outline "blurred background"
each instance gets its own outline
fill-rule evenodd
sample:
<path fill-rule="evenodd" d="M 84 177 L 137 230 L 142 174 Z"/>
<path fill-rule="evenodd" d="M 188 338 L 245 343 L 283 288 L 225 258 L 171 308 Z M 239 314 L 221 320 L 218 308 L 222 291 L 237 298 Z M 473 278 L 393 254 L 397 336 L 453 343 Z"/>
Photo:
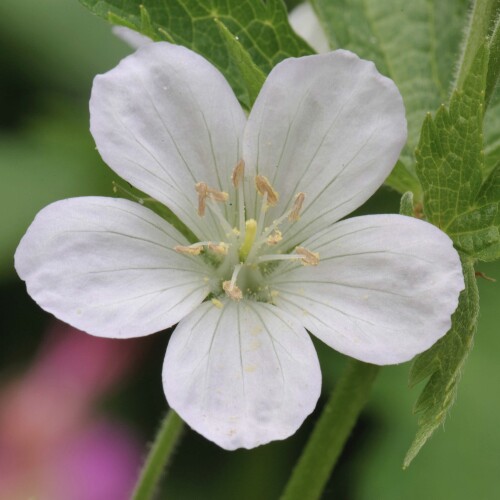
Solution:
<path fill-rule="evenodd" d="M 88 102 L 93 76 L 111 68 L 130 50 L 111 34 L 110 26 L 92 15 L 75 0 L 1 0 L 0 13 L 0 247 L 0 500 L 126 500 L 133 486 L 148 445 L 167 408 L 161 385 L 161 368 L 169 331 L 144 339 L 115 341 L 93 338 L 60 323 L 37 307 L 13 269 L 13 254 L 19 240 L 39 209 L 54 200 L 81 195 L 112 195 L 113 174 L 101 161 L 88 130 Z M 416 418 L 410 411 L 420 389 L 407 389 L 409 364 L 383 369 L 371 399 L 325 492 L 324 499 L 394 500 L 399 499 L 497 499 L 500 494 L 500 380 L 498 311 L 500 295 L 497 284 L 480 279 L 481 317 L 474 350 L 467 363 L 456 404 L 443 430 L 438 431 L 406 472 L 402 470 L 402 460 L 416 430 Z M 158 498 L 276 500 L 319 412 L 314 413 L 293 438 L 249 451 L 225 452 L 190 430 L 186 431 Z M 324 389 L 319 410 L 345 364 L 344 358 L 316 342 L 324 375 Z M 367 212 L 398 212 L 398 195 L 383 188 L 363 209 Z M 500 280 L 500 265 L 481 265 L 478 270 Z"/>

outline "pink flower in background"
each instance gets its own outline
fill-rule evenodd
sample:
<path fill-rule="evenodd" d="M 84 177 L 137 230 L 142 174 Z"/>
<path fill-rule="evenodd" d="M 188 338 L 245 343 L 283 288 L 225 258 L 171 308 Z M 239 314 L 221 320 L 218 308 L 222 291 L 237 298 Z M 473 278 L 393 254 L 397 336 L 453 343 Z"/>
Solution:
<path fill-rule="evenodd" d="M 18 500 L 32 498 L 39 500 L 121 500 L 128 498 L 137 477 L 142 456 L 142 447 L 131 431 L 122 425 L 97 416 L 93 409 L 95 401 L 118 382 L 130 368 L 137 355 L 137 345 L 133 342 L 121 343 L 118 347 L 111 341 L 91 337 L 59 323 L 32 366 L 25 374 L 3 386 L 0 392 L 0 500 Z"/>

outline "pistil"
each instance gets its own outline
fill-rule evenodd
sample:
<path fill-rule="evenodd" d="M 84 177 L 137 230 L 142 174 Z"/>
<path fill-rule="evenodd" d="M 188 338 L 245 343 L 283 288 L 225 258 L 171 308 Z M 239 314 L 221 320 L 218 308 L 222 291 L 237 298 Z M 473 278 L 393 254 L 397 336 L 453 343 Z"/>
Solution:
<path fill-rule="evenodd" d="M 246 260 L 251 250 L 255 240 L 257 232 L 257 222 L 253 219 L 248 219 L 245 224 L 245 237 L 242 245 L 241 245 L 239 253 L 240 259 L 243 263 Z"/>

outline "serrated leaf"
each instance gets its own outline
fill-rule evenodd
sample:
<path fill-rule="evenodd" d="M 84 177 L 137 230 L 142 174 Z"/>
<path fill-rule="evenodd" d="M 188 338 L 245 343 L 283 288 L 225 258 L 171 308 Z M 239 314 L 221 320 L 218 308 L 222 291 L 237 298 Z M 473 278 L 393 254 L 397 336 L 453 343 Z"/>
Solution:
<path fill-rule="evenodd" d="M 490 56 L 488 69 L 487 82 L 485 96 L 485 100 L 488 105 L 491 97 L 494 93 L 496 87 L 500 76 L 500 4 L 499 2 L 496 21 L 495 21 L 489 41 L 489 48 Z"/>
<path fill-rule="evenodd" d="M 418 141 L 421 125 L 426 113 L 437 108 L 441 103 L 446 101 L 460 44 L 468 1 L 443 2 L 438 0 L 348 0 L 312 0 L 316 10 L 323 21 L 323 26 L 333 46 L 352 50 L 362 57 L 374 61 L 379 71 L 395 81 L 404 99 L 408 122 L 408 143 L 402 154 L 401 160 L 407 172 L 406 176 L 401 176 L 401 169 L 395 169 L 386 183 L 402 193 L 411 189 L 419 199 L 416 187 L 418 183 L 414 169 L 413 151 Z"/>
<path fill-rule="evenodd" d="M 239 70 L 248 94 L 250 107 L 252 106 L 256 99 L 265 80 L 266 76 L 255 64 L 251 58 L 249 53 L 244 49 L 240 42 L 238 37 L 231 33 L 227 27 L 218 19 L 217 23 L 222 34 L 226 41 L 227 46 L 231 55 Z"/>
<path fill-rule="evenodd" d="M 484 149 L 485 155 L 485 163 L 484 168 L 486 174 L 489 174 L 496 165 L 500 163 L 500 92 L 497 87 L 497 90 L 491 98 L 484 120 L 484 141 L 485 145 Z"/>
<path fill-rule="evenodd" d="M 430 349 L 417 357 L 412 366 L 410 373 L 410 385 L 414 385 L 430 376 L 430 377 L 415 405 L 414 411 L 420 414 L 418 423 L 419 427 L 415 438 L 404 460 L 404 468 L 408 467 L 428 439 L 439 426 L 443 423 L 450 408 L 453 404 L 457 393 L 457 386 L 464 363 L 472 347 L 474 337 L 477 327 L 477 321 L 479 310 L 479 298 L 474 268 L 471 261 L 465 260 L 463 264 L 463 268 L 465 283 L 465 290 L 461 292 L 458 307 L 452 318 L 452 329 Z"/>
<path fill-rule="evenodd" d="M 288 22 L 286 7 L 281 0 L 209 0 L 79 0 L 95 14 L 138 31 L 157 41 L 164 40 L 185 46 L 199 53 L 212 62 L 226 77 L 243 105 L 250 108 L 250 101 L 247 88 L 237 62 L 233 58 L 225 37 L 216 23 L 217 18 L 238 39 L 243 49 L 247 51 L 257 67 L 266 75 L 279 62 L 288 57 L 297 57 L 313 53 L 312 49 L 293 31 Z"/>
<path fill-rule="evenodd" d="M 434 119 L 429 114 L 424 122 L 419 145 L 416 152 L 417 162 L 417 170 L 424 192 L 424 212 L 427 220 L 439 227 L 451 237 L 459 250 L 476 259 L 491 260 L 500 257 L 500 222 L 498 214 L 500 197 L 497 174 L 493 175 L 483 184 L 484 155 L 482 150 L 484 95 L 488 62 L 488 52 L 486 44 L 480 51 L 461 90 L 454 92 L 450 101 L 449 109 L 443 106 L 437 112 Z"/>

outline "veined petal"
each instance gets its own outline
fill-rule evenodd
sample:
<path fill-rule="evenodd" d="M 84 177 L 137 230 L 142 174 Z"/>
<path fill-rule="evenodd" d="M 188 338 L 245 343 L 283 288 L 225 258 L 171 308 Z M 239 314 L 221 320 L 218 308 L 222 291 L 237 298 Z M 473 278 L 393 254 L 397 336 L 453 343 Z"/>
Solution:
<path fill-rule="evenodd" d="M 320 254 L 320 261 L 317 267 L 290 266 L 277 271 L 270 279 L 276 292 L 275 304 L 296 316 L 308 330 L 336 350 L 363 361 L 381 365 L 406 361 L 428 348 L 446 333 L 451 325 L 451 316 L 458 304 L 459 292 L 465 288 L 459 257 L 447 235 L 432 225 L 413 218 L 397 215 L 375 215 L 349 219 L 336 224 L 304 243 L 307 248 Z"/>
<path fill-rule="evenodd" d="M 163 370 L 163 383 L 168 402 L 192 428 L 225 449 L 252 448 L 273 440 L 283 439 L 294 433 L 314 408 L 320 393 L 321 375 L 317 356 L 309 336 L 297 320 L 269 304 L 246 301 L 226 301 L 220 309 L 208 301 L 179 323 L 169 342 Z"/>
<path fill-rule="evenodd" d="M 28 292 L 42 308 L 75 327 L 97 336 L 125 338 L 147 335 L 173 325 L 199 305 L 209 292 L 208 282 L 210 270 L 199 258 L 178 254 L 172 247 L 188 243 L 180 233 L 160 217 L 148 209 L 128 200 L 94 197 L 63 200 L 49 205 L 39 213 L 18 246 L 15 256 L 16 269 L 21 278 L 26 281 Z"/>
<path fill-rule="evenodd" d="M 209 212 L 202 220 L 197 214 L 196 182 L 206 182 L 209 186 L 225 191 L 229 189 L 231 172 L 240 157 L 240 139 L 246 118 L 237 100 L 223 76 L 206 59 L 183 47 L 161 42 L 144 45 L 136 52 L 122 60 L 116 68 L 95 78 L 90 102 L 91 128 L 98 149 L 105 162 L 117 173 L 136 187 L 168 206 L 200 239 L 220 239 L 220 228 Z"/>
<path fill-rule="evenodd" d="M 393 167 L 406 140 L 406 120 L 402 98 L 395 84 L 389 79 L 379 74 L 373 63 L 360 59 L 352 53 L 341 49 L 331 53 L 286 60 L 277 65 L 267 78 L 250 114 L 244 137 L 244 155 L 248 172 L 266 176 L 280 196 L 280 204 L 267 212 L 267 224 L 292 206 L 296 192 L 305 192 L 306 199 L 300 220 L 287 230 L 285 244 L 290 247 L 299 244 L 320 229 L 340 219 L 367 200 L 383 182 Z M 250 188 L 246 196 L 255 200 L 255 194 Z M 248 204 L 256 212 L 255 202 Z"/>

